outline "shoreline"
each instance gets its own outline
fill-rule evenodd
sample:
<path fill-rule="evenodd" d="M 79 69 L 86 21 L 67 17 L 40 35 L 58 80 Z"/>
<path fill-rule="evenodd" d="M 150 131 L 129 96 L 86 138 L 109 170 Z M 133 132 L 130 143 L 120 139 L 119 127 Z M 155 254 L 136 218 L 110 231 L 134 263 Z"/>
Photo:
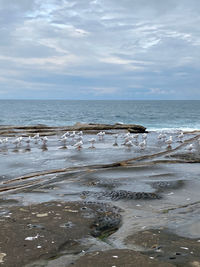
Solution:
<path fill-rule="evenodd" d="M 29 151 L 25 151 L 25 143 L 16 150 L 10 145 L 5 149 L 0 148 L 0 156 L 5 160 L 1 166 L 2 172 L 0 188 L 1 192 L 0 207 L 0 224 L 3 238 L 7 238 L 9 242 L 1 240 L 0 262 L 3 266 L 50 267 L 55 266 L 59 267 L 74 266 L 78 267 L 109 266 L 129 266 L 133 263 L 137 266 L 158 266 L 162 267 L 183 266 L 194 267 L 200 265 L 200 227 L 199 220 L 200 216 L 199 179 L 200 153 L 199 132 L 185 133 L 184 140 L 180 142 L 176 133 L 173 133 L 174 142 L 171 149 L 167 149 L 165 143 L 157 140 L 157 132 L 147 132 L 147 147 L 142 151 L 135 145 L 130 149 L 122 145 L 126 133 L 130 126 L 126 125 L 126 129 L 106 129 L 106 134 L 104 140 L 96 140 L 95 149 L 89 149 L 89 139 L 95 135 L 97 130 L 90 129 L 83 132 L 84 146 L 82 150 L 77 150 L 70 141 L 68 149 L 58 149 L 58 136 L 64 132 L 59 130 L 55 135 L 50 135 L 47 150 L 42 150 L 39 144 L 31 143 Z M 116 131 L 119 135 L 119 146 L 113 146 L 113 137 Z M 21 127 L 17 135 L 27 136 L 27 128 Z M 192 143 L 195 151 L 188 152 L 187 148 Z M 139 133 L 138 137 L 140 142 L 143 133 Z"/>

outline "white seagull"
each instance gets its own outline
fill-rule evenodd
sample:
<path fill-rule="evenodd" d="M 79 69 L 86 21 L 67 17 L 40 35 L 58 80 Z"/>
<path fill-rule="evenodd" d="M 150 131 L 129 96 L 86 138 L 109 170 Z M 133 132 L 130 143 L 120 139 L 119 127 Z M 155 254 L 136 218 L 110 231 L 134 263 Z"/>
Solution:
<path fill-rule="evenodd" d="M 129 150 L 133 145 L 132 141 L 129 141 L 125 143 L 125 146 L 128 147 Z"/>
<path fill-rule="evenodd" d="M 182 139 L 183 141 L 184 133 L 182 131 L 178 137 L 180 142 L 183 142 Z"/>
<path fill-rule="evenodd" d="M 193 144 L 190 144 L 190 145 L 186 147 L 186 150 L 190 152 L 191 153 L 192 152 L 194 148 Z"/>
<path fill-rule="evenodd" d="M 144 140 L 148 139 L 147 138 L 147 134 L 146 133 L 142 134 L 143 141 Z"/>
<path fill-rule="evenodd" d="M 113 135 L 115 139 L 115 141 L 113 145 L 114 146 L 118 146 L 117 140 L 118 138 L 118 134 L 114 134 L 116 135 Z"/>
<path fill-rule="evenodd" d="M 133 137 L 136 141 L 137 140 L 139 136 L 139 134 L 134 134 Z"/>
<path fill-rule="evenodd" d="M 143 141 L 139 143 L 139 146 L 141 150 L 144 150 L 146 147 L 146 140 L 143 140 Z"/>
<path fill-rule="evenodd" d="M 99 140 L 103 140 L 105 133 L 106 132 L 102 132 L 102 131 L 98 133 L 97 134 L 97 135 L 99 139 Z"/>
<path fill-rule="evenodd" d="M 66 135 L 63 135 L 59 141 L 60 142 L 62 143 L 63 147 L 67 148 L 66 147 L 66 144 L 68 139 Z"/>
<path fill-rule="evenodd" d="M 33 137 L 34 141 L 35 139 L 35 144 L 37 144 L 40 137 L 40 134 L 38 133 L 34 136 Z"/>
<path fill-rule="evenodd" d="M 76 132 L 74 130 L 70 135 L 71 138 L 74 138 L 76 136 Z"/>
<path fill-rule="evenodd" d="M 166 147 L 170 148 L 172 143 L 173 143 L 173 139 L 171 135 L 168 140 L 165 141 L 165 142 L 168 146 Z"/>
<path fill-rule="evenodd" d="M 48 138 L 45 136 L 41 138 L 41 140 L 44 146 L 46 146 L 48 141 Z"/>
<path fill-rule="evenodd" d="M 89 148 L 95 148 L 94 144 L 96 141 L 96 139 L 94 138 L 92 138 L 88 141 L 91 143 L 91 147 Z"/>
<path fill-rule="evenodd" d="M 77 142 L 75 145 L 74 143 L 74 147 L 76 147 L 79 151 L 82 147 L 83 143 L 84 142 L 81 141 Z"/>
<path fill-rule="evenodd" d="M 20 146 L 21 144 L 22 138 L 18 137 L 13 141 L 13 143 L 16 147 L 16 148 Z"/>

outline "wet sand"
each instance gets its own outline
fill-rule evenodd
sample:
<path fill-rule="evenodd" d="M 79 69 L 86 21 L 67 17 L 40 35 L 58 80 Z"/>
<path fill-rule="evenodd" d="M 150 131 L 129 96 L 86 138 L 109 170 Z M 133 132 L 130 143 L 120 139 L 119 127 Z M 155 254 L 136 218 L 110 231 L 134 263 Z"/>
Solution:
<path fill-rule="evenodd" d="M 103 140 L 96 140 L 95 149 L 90 149 L 89 139 L 97 132 L 84 133 L 84 148 L 78 152 L 70 143 L 68 149 L 62 149 L 57 141 L 60 135 L 50 135 L 47 150 L 42 150 L 40 144 L 31 144 L 31 150 L 27 152 L 25 143 L 15 151 L 12 144 L 0 148 L 1 181 L 0 188 L 1 195 L 0 208 L 0 261 L 2 266 L 56 266 L 60 267 L 69 266 L 200 266 L 200 197 L 199 193 L 200 179 L 200 147 L 198 139 L 200 137 L 198 132 L 185 134 L 183 142 L 178 141 L 178 133 L 167 133 L 173 136 L 174 142 L 171 148 L 167 149 L 165 144 L 157 139 L 158 133 L 152 132 L 148 133 L 146 150 L 139 150 L 138 146 L 128 149 L 122 145 L 126 130 L 120 129 L 111 129 Z M 111 133 L 119 133 L 118 146 L 113 146 L 114 139 Z M 189 144 L 194 144 L 194 150 L 190 152 L 186 149 Z"/>

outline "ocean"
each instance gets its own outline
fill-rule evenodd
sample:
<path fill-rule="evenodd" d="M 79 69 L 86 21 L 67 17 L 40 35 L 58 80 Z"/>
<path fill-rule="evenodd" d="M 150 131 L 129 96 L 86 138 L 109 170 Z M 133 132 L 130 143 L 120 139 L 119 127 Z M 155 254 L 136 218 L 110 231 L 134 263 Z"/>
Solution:
<path fill-rule="evenodd" d="M 189 101 L 177 100 L 171 101 L 131 101 L 107 101 L 102 100 L 98 101 L 90 101 L 82 100 L 78 101 L 66 100 L 0 100 L 0 125 L 32 125 L 43 124 L 51 126 L 57 126 L 72 125 L 77 122 L 88 123 L 106 123 L 110 124 L 119 123 L 130 123 L 143 125 L 149 130 L 176 129 L 191 130 L 196 129 L 200 129 L 200 100 Z"/>

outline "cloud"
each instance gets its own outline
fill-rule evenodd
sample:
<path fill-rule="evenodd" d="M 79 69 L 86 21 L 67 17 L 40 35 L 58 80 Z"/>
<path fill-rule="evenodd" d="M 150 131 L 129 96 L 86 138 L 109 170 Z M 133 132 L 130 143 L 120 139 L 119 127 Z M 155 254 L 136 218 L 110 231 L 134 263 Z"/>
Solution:
<path fill-rule="evenodd" d="M 150 88 L 148 92 L 146 93 L 148 94 L 159 95 L 172 94 L 175 92 L 172 90 L 163 90 L 159 88 Z"/>
<path fill-rule="evenodd" d="M 118 88 L 106 87 L 95 87 L 91 89 L 91 92 L 95 94 L 93 95 L 104 95 L 116 93 L 118 90 Z"/>
<path fill-rule="evenodd" d="M 200 51 L 199 22 L 200 1 L 196 0 L 169 1 L 151 0 L 127 0 L 121 1 L 117 0 L 35 0 L 29 1 L 25 0 L 11 1 L 0 0 L 0 71 L 1 75 L 0 84 L 0 90 L 5 91 L 5 88 L 9 88 L 6 98 L 15 95 L 14 80 L 19 84 L 19 92 L 23 93 L 27 86 L 32 90 L 31 98 L 34 94 L 35 80 L 43 80 L 39 83 L 42 88 L 50 88 L 49 94 L 51 98 L 60 96 L 56 92 L 62 92 L 61 97 L 69 98 L 69 90 L 74 90 L 71 97 L 94 97 L 99 95 L 122 98 L 147 98 L 158 96 L 162 98 L 169 97 L 193 97 L 200 83 L 199 73 L 200 67 L 199 57 Z M 65 78 L 66 86 L 62 86 L 62 91 L 60 87 L 64 76 Z M 76 83 L 70 77 L 76 78 Z"/>

